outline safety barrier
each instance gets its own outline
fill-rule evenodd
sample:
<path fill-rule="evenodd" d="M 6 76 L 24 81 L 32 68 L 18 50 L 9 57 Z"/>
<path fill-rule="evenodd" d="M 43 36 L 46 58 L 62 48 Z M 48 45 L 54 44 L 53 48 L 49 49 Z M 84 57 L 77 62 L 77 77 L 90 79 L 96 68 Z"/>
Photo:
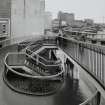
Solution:
<path fill-rule="evenodd" d="M 105 70 L 104 72 L 105 68 L 105 48 L 104 46 L 96 45 L 91 44 L 87 43 L 74 40 L 65 38 L 63 37 L 58 37 L 59 42 L 59 46 L 70 56 L 83 67 L 88 71 L 86 72 L 89 72 L 104 88 L 105 86 Z"/>
<path fill-rule="evenodd" d="M 50 75 L 46 72 L 45 72 L 46 70 L 38 68 L 37 66 L 38 63 L 40 66 L 40 62 L 32 63 L 27 62 L 28 60 L 32 60 L 37 61 L 32 56 L 22 53 L 10 53 L 12 54 L 8 54 L 5 58 L 4 64 L 5 63 L 4 79 L 8 86 L 14 90 L 21 93 L 36 95 L 43 95 L 50 94 L 54 92 L 61 86 L 61 83 L 63 80 L 64 71 L 62 70 L 59 72 L 55 74 L 48 76 Z M 105 85 L 105 72 L 103 71 L 105 67 L 104 67 L 103 63 L 105 62 L 105 58 L 104 56 L 105 52 L 104 51 L 104 47 L 99 46 L 98 48 L 96 45 L 94 45 L 85 43 L 67 39 L 62 37 L 58 37 L 58 41 L 57 44 L 59 44 L 59 48 L 60 47 L 69 55 L 85 68 L 97 79 L 97 77 L 99 81 Z M 34 75 L 27 73 L 20 72 L 12 68 L 14 66 L 22 66 L 24 65 L 30 67 L 36 68 L 40 71 L 34 71 L 41 75 Z M 80 105 L 99 105 L 100 101 L 100 93 L 98 92 L 96 92 L 92 97 L 88 99 Z M 31 68 L 31 70 L 36 70 L 37 69 L 33 69 Z M 39 56 L 40 58 L 44 60 L 43 58 Z M 10 75 L 12 76 L 7 76 Z M 13 78 L 15 79 L 12 79 Z M 12 81 L 13 80 L 15 81 Z M 18 84 L 15 84 L 16 83 Z M 22 86 L 24 87 L 21 87 Z"/>
<path fill-rule="evenodd" d="M 7 85 L 14 90 L 18 92 L 27 94 L 36 95 L 44 95 L 53 93 L 57 91 L 61 86 L 63 82 L 64 78 L 63 79 L 64 71 L 63 69 L 59 70 L 54 70 L 50 72 L 49 73 L 46 69 L 42 69 L 39 65 L 36 64 L 38 63 L 33 62 L 33 63 L 27 60 L 34 60 L 31 56 L 24 53 L 8 53 L 6 57 L 5 58 L 5 62 L 4 60 L 5 66 L 4 75 L 4 79 Z M 55 73 L 53 72 L 56 71 Z M 24 68 L 25 67 L 27 68 Z"/>
<path fill-rule="evenodd" d="M 93 94 L 93 96 L 87 99 L 87 100 L 80 104 L 78 105 L 100 105 L 100 94 L 97 90 L 95 94 Z"/>
<path fill-rule="evenodd" d="M 41 55 L 35 53 L 32 51 L 28 49 L 26 51 L 27 55 L 28 54 L 36 59 L 39 59 L 37 60 L 45 64 L 46 65 L 56 65 L 61 64 L 61 62 L 60 58 L 57 58 L 57 60 L 46 60 L 43 56 L 39 56 Z"/>
<path fill-rule="evenodd" d="M 29 36 L 16 37 L 11 37 L 13 38 L 10 37 L 7 39 L 0 41 L 0 43 L 1 47 L 0 48 L 4 48 L 4 47 L 9 46 L 14 44 L 18 44 L 24 41 L 28 40 L 33 41 L 31 40 L 36 40 L 34 41 L 42 39 L 44 36 L 40 35 L 38 35 L 32 36 L 34 35 L 31 36 L 27 35 Z"/>

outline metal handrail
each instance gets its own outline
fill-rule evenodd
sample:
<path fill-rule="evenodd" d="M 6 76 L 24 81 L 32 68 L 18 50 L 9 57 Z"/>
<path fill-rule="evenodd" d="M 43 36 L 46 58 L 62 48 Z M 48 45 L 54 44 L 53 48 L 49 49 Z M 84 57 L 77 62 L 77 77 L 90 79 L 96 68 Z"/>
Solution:
<path fill-rule="evenodd" d="M 42 65 L 46 67 L 50 67 L 54 66 L 52 67 L 56 66 L 60 66 L 62 64 L 56 64 L 50 65 L 52 64 L 48 65 L 50 64 L 45 64 L 41 62 L 38 60 L 37 62 L 42 64 Z M 34 55 L 30 55 L 26 53 L 25 54 L 29 55 L 32 59 L 36 61 L 36 59 L 32 56 Z M 38 57 L 42 58 L 39 56 L 38 56 Z"/>
<path fill-rule="evenodd" d="M 53 66 L 57 67 L 55 66 L 61 66 L 61 64 L 59 64 L 47 65 L 41 62 L 36 60 L 32 55 L 27 55 L 29 54 L 23 53 L 25 54 L 32 59 L 37 62 L 41 64 L 46 67 L 53 67 L 51 66 L 55 67 Z M 17 53 L 13 52 L 15 53 L 12 52 L 10 53 L 9 53 L 6 55 L 13 54 L 22 54 L 19 52 L 20 53 L 15 52 Z"/>
<path fill-rule="evenodd" d="M 73 32 L 82 34 L 95 35 L 105 35 L 104 33 L 102 34 L 103 33 L 99 34 L 99 33 L 87 32 L 75 31 L 64 30 L 65 32 L 68 31 L 72 33 Z"/>
<path fill-rule="evenodd" d="M 59 35 L 58 39 L 59 37 L 70 41 L 75 43 L 79 45 L 83 45 L 89 47 L 91 46 L 91 49 L 97 49 L 97 48 L 101 50 L 105 51 L 105 46 L 99 45 L 98 44 L 96 45 L 91 43 L 79 41 L 68 38 L 60 36 Z"/>
<path fill-rule="evenodd" d="M 43 46 L 44 45 L 44 42 L 48 42 L 46 40 L 49 40 L 44 38 L 44 36 L 43 39 L 41 40 L 42 42 L 40 43 L 40 45 L 42 45 Z M 32 44 L 33 44 L 33 42 L 29 44 L 29 45 L 26 47 L 26 49 L 30 49 L 33 45 Z M 36 45 L 33 46 L 37 46 L 37 42 Z M 39 43 L 38 44 L 39 44 Z"/>
<path fill-rule="evenodd" d="M 71 58 L 72 58 L 87 71 L 102 87 L 105 87 L 104 74 L 104 69 L 105 57 L 104 59 L 105 53 L 105 48 L 104 46 L 96 45 L 85 42 L 78 41 L 74 40 L 64 37 L 59 36 L 61 37 L 57 37 L 60 38 L 59 43 L 60 41 L 62 42 L 59 45 L 59 46 L 61 45 L 61 48 L 63 48 L 63 43 L 62 43 L 64 41 L 66 43 L 65 45 L 66 47 L 66 45 L 67 44 L 67 47 L 64 48 L 65 52 L 70 54 L 67 54 L 71 56 Z M 79 105 L 95 105 L 99 105 L 100 99 L 99 102 L 97 98 L 96 100 L 96 103 L 94 104 L 94 102 L 92 102 L 92 101 L 98 93 L 97 91 L 96 94 L 95 94 L 84 102 Z M 69 48 L 70 49 L 68 49 L 66 48 Z M 66 52 L 67 51 L 69 52 Z"/>
<path fill-rule="evenodd" d="M 28 45 L 25 49 L 26 50 L 30 52 L 35 54 L 33 55 L 37 56 L 42 59 L 46 62 L 51 63 L 55 63 L 55 61 L 46 60 L 45 58 L 40 56 L 40 55 L 34 53 L 35 52 L 29 49 L 31 46 L 30 46 L 32 43 Z M 43 41 L 45 40 L 46 41 L 44 38 Z M 42 43 L 41 43 L 42 45 L 44 44 Z M 36 46 L 38 45 L 33 45 Z M 47 38 L 47 40 L 48 40 L 48 39 Z M 58 60 L 57 59 L 57 61 L 58 61 Z M 59 61 L 60 61 L 60 60 L 59 59 Z"/>
<path fill-rule="evenodd" d="M 10 45 L 15 44 L 17 43 L 18 45 L 18 43 L 28 39 L 34 39 L 32 38 L 36 36 L 31 35 L 33 36 L 31 38 L 29 35 L 27 36 L 23 37 L 25 36 L 19 37 L 11 37 L 13 38 L 9 37 L 7 37 L 9 38 L 1 41 L 0 42 L 1 43 L 5 43 L 9 41 L 10 41 L 10 43 L 6 44 L 4 45 L 6 46 L 1 47 L 3 48 Z M 43 38 L 43 36 L 40 37 L 37 35 L 39 38 Z M 11 42 L 12 40 L 13 42 Z M 21 39 L 22 40 L 20 40 L 20 39 Z M 1 49 L 2 48 L 0 48 L 0 49 Z M 18 39 L 19 39 L 19 40 L 18 40 Z M 14 40 L 15 40 L 15 41 L 14 41 Z M 16 41 L 16 40 L 17 40 L 17 41 Z"/>
<path fill-rule="evenodd" d="M 32 57 L 33 55 L 38 56 L 38 58 L 40 58 L 43 59 L 45 62 L 47 62 L 47 63 L 55 63 L 56 64 L 56 62 L 60 63 L 60 59 L 57 59 L 57 61 L 53 61 L 53 60 L 51 61 L 50 60 L 47 60 L 46 59 L 38 54 L 37 54 L 30 50 L 30 49 L 26 49 L 32 53 L 34 53 L 34 54 L 32 54 Z M 59 62 L 58 61 L 59 61 Z"/>
<path fill-rule="evenodd" d="M 31 58 L 31 56 L 25 53 L 21 52 L 22 53 L 9 53 L 5 56 L 4 63 L 5 65 L 8 69 L 9 70 L 13 72 L 18 75 L 26 77 L 33 78 L 46 79 L 51 79 L 58 76 L 62 75 L 64 73 L 64 69 L 63 69 L 58 73 L 54 75 L 48 76 L 32 76 L 25 74 L 23 74 L 13 70 L 7 63 L 6 61 L 8 56 L 11 54 L 23 54 Z"/>
<path fill-rule="evenodd" d="M 86 105 L 90 103 L 92 102 L 90 101 L 94 101 L 93 100 L 97 95 L 99 92 L 97 91 L 96 90 L 95 94 L 94 94 L 89 98 L 87 100 L 80 104 L 78 105 Z"/>
<path fill-rule="evenodd" d="M 54 60 L 49 61 L 51 60 L 46 60 L 45 58 L 41 56 L 36 54 L 36 56 L 37 56 L 47 62 L 52 63 L 56 63 L 54 64 L 62 62 L 61 61 L 59 57 L 57 60 L 58 61 L 52 61 Z"/>
<path fill-rule="evenodd" d="M 25 48 L 28 49 L 29 49 L 30 45 L 31 47 L 34 46 L 38 46 L 36 45 L 31 45 L 34 43 L 32 42 Z"/>

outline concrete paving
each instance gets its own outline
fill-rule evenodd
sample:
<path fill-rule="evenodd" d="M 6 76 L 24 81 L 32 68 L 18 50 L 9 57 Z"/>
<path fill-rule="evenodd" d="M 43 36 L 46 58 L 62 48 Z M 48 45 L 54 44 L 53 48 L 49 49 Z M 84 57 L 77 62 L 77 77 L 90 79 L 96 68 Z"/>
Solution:
<path fill-rule="evenodd" d="M 69 78 L 71 77 L 66 77 L 65 80 L 65 82 L 61 89 L 56 93 L 52 95 L 46 96 L 30 96 L 17 93 L 13 91 L 9 88 L 7 86 L 4 82 L 2 78 L 2 74 L 4 70 L 4 62 L 3 62 L 5 55 L 9 52 L 17 52 L 17 46 L 15 45 L 13 46 L 7 47 L 0 50 L 0 105 L 78 105 L 88 98 L 91 94 L 91 92 L 86 86 L 86 84 L 81 79 L 80 77 L 79 80 L 75 79 L 73 80 Z M 87 93 L 87 92 L 90 93 L 88 96 Z"/>

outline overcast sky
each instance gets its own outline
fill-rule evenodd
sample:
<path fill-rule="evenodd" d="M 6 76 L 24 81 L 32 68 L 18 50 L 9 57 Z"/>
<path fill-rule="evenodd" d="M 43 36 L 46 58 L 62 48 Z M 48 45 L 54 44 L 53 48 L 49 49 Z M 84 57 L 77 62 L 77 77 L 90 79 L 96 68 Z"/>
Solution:
<path fill-rule="evenodd" d="M 91 18 L 95 20 L 95 22 L 104 22 L 105 24 L 105 0 L 46 0 L 46 9 L 47 11 L 51 11 L 53 13 L 53 17 L 56 17 L 56 15 L 59 10 L 71 13 L 75 13 L 76 19 L 78 19 Z"/>

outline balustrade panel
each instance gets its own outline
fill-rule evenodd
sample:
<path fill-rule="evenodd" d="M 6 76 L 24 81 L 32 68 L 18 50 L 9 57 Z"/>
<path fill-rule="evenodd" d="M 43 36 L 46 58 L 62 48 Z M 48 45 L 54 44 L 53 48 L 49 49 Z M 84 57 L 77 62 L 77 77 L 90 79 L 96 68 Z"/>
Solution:
<path fill-rule="evenodd" d="M 63 37 L 58 37 L 59 44 L 59 48 L 60 46 L 64 51 L 65 52 L 75 60 L 82 66 L 87 69 L 88 72 L 91 73 L 95 78 L 96 76 L 97 81 L 98 79 L 100 83 L 105 86 L 105 47 L 100 46 L 87 43 L 74 40 L 65 38 Z"/>

